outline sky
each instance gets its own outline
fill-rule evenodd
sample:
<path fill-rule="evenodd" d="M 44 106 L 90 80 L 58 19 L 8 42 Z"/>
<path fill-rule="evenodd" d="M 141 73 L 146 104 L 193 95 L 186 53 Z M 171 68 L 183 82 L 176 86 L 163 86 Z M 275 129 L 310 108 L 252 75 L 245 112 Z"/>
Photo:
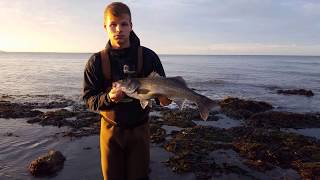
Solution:
<path fill-rule="evenodd" d="M 320 55 L 320 0 L 184 0 L 129 0 L 124 2 L 130 7 L 133 20 L 133 29 L 139 37 L 142 45 L 150 48 L 160 54 L 256 54 L 279 55 Z M 94 0 L 0 0 L 0 50 L 11 52 L 96 52 L 102 49 L 108 40 L 107 35 L 103 27 L 103 12 L 106 5 L 112 1 Z"/>

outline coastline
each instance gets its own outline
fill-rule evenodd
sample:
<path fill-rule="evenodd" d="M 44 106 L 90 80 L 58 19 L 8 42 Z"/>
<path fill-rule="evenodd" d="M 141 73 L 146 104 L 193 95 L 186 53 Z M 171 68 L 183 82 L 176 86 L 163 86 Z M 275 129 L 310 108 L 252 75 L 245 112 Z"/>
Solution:
<path fill-rule="evenodd" d="M 151 140 L 151 168 L 150 179 L 209 179 L 213 177 L 219 179 L 237 178 L 241 179 L 298 178 L 303 177 L 303 167 L 290 165 L 291 159 L 279 159 L 275 161 L 269 159 L 267 154 L 256 156 L 247 156 L 258 150 L 248 148 L 248 143 L 259 144 L 264 147 L 266 142 L 259 142 L 256 138 L 263 136 L 273 142 L 272 147 L 278 143 L 285 142 L 289 139 L 295 140 L 298 146 L 304 146 L 303 142 L 308 142 L 316 149 L 320 150 L 319 137 L 312 137 L 308 130 L 310 122 L 307 117 L 300 132 L 291 122 L 291 127 L 286 125 L 290 124 L 290 118 L 287 120 L 283 119 L 284 123 L 277 123 L 277 120 L 267 121 L 262 118 L 254 124 L 250 118 L 259 113 L 271 112 L 263 102 L 253 101 L 235 98 L 228 98 L 219 102 L 221 110 L 211 112 L 208 121 L 199 121 L 198 110 L 186 107 L 183 111 L 173 108 L 154 107 L 150 116 Z M 86 179 L 100 178 L 99 139 L 99 120 L 96 114 L 86 110 L 84 106 L 62 96 L 54 101 L 47 103 L 40 102 L 31 104 L 10 102 L 10 95 L 1 97 L 0 106 L 3 114 L 3 107 L 11 107 L 11 110 L 19 109 L 27 114 L 11 112 L 9 117 L 0 117 L 1 135 L 9 145 L 5 149 L 0 149 L 1 153 L 10 152 L 16 146 L 16 150 L 5 157 L 4 169 L 0 169 L 0 177 L 6 177 L 32 179 L 31 175 L 27 172 L 26 167 L 29 162 L 52 148 L 59 150 L 66 155 L 67 159 L 63 169 L 54 176 L 55 180 L 64 177 L 77 178 L 79 170 Z M 234 110 L 232 106 L 226 107 L 233 100 L 232 104 L 242 104 L 243 112 Z M 252 108 L 248 104 L 261 108 L 250 115 L 246 113 Z M 320 113 L 309 114 L 316 122 L 320 121 Z M 313 134 L 320 131 L 320 124 L 313 125 Z M 284 145 L 284 149 L 273 152 L 276 158 L 278 153 L 284 153 L 285 148 L 291 145 Z M 15 160 L 11 157 L 24 153 L 23 159 Z M 18 177 L 13 177 L 15 172 L 18 171 Z M 39 114 L 34 114 L 34 111 L 39 111 Z M 308 112 L 302 116 L 308 117 Z M 303 133 L 308 136 L 298 136 Z M 298 112 L 293 116 L 299 116 Z M 283 112 L 282 116 L 288 115 Z M 284 129 L 279 131 L 279 127 Z M 314 159 L 310 163 L 318 160 Z M 278 161 L 283 163 L 274 163 Z M 195 167 L 202 167 L 201 169 Z"/>

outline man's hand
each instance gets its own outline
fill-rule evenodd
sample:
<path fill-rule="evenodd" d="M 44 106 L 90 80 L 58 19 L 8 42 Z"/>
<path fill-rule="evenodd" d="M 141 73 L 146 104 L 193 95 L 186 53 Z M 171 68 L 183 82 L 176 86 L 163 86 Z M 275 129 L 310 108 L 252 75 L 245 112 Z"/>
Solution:
<path fill-rule="evenodd" d="M 112 88 L 109 92 L 108 94 L 110 101 L 117 103 L 118 102 L 125 96 L 125 92 L 124 94 L 121 89 L 114 84 L 113 84 Z"/>
<path fill-rule="evenodd" d="M 169 99 L 165 96 L 159 96 L 158 98 L 160 102 L 161 107 L 162 106 L 166 106 L 170 104 L 171 104 L 172 100 Z"/>

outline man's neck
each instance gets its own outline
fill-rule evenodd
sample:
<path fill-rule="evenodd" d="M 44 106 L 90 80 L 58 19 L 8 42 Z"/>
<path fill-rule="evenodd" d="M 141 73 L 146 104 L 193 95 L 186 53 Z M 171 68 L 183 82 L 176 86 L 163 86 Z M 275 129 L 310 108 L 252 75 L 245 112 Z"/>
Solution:
<path fill-rule="evenodd" d="M 122 49 L 129 48 L 130 47 L 130 43 L 120 44 L 115 43 L 114 45 L 111 41 L 111 45 L 112 49 Z"/>

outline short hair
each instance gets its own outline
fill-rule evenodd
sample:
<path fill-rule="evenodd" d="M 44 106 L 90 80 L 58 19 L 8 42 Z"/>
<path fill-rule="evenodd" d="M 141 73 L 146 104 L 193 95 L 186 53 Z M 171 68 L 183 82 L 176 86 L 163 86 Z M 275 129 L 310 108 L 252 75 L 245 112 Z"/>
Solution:
<path fill-rule="evenodd" d="M 110 13 L 114 16 L 116 17 L 120 17 L 121 15 L 125 14 L 129 15 L 130 19 L 131 22 L 131 13 L 129 7 L 125 4 L 121 2 L 112 2 L 112 3 L 108 5 L 105 9 L 104 14 L 104 21 L 106 21 L 106 16 L 107 18 L 108 13 Z"/>

